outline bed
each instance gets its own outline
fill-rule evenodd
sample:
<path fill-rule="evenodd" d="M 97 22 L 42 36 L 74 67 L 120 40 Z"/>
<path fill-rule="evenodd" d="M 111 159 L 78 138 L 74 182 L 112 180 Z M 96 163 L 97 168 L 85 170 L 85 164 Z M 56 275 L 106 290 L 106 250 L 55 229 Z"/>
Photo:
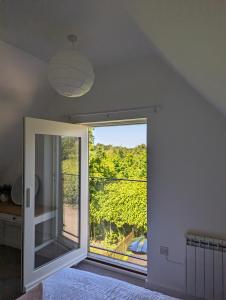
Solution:
<path fill-rule="evenodd" d="M 29 294 L 25 295 L 18 299 L 23 300 L 62 300 L 66 299 L 67 300 L 173 300 L 174 298 L 133 285 L 123 281 L 104 276 L 99 275 L 92 273 L 71 268 L 66 268 L 51 276 L 43 281 L 42 285 L 40 285 Z"/>

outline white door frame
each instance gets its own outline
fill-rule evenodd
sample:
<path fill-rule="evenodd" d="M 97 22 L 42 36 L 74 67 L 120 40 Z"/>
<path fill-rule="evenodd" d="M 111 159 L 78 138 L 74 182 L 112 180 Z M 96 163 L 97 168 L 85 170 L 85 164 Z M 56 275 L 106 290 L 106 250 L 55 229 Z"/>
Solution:
<path fill-rule="evenodd" d="M 111 126 L 116 125 L 143 124 L 147 125 L 147 184 L 147 224 L 151 224 L 151 198 L 152 176 L 152 172 L 151 168 L 152 162 L 151 152 L 152 146 L 153 140 L 152 142 L 151 128 L 152 120 L 156 114 L 158 114 L 162 109 L 160 105 L 155 105 L 149 107 L 139 108 L 124 110 L 105 112 L 99 112 L 83 114 L 76 114 L 69 117 L 70 121 L 77 124 L 85 125 L 89 127 Z M 147 236 L 147 273 L 149 262 L 150 252 L 148 251 L 150 243 L 151 237 L 150 230 L 148 225 Z"/>
<path fill-rule="evenodd" d="M 87 257 L 88 245 L 88 131 L 86 126 L 77 125 L 66 123 L 51 121 L 29 118 L 25 118 L 24 125 L 24 209 L 23 248 L 23 283 L 24 291 L 28 291 L 48 276 L 57 271 L 63 268 L 77 263 Z M 34 268 L 34 253 L 35 249 L 34 232 L 35 224 L 34 211 L 35 167 L 35 134 L 57 135 L 81 137 L 81 180 L 80 193 L 81 197 L 80 202 L 80 248 L 72 251 L 60 257 L 37 269 Z"/>

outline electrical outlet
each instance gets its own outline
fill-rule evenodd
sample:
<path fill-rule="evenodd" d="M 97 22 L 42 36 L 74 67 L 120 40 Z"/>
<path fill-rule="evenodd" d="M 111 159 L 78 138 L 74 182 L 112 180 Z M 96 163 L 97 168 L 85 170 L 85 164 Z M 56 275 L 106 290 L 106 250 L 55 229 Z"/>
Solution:
<path fill-rule="evenodd" d="M 168 256 L 169 252 L 169 251 L 168 247 L 162 246 L 160 246 L 160 255 Z"/>

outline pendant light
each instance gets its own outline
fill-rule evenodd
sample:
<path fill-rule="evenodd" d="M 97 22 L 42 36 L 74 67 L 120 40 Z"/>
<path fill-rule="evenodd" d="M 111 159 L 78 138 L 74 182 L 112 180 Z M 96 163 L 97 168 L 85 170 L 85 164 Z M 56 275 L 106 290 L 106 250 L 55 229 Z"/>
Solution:
<path fill-rule="evenodd" d="M 73 49 L 60 52 L 53 56 L 49 63 L 48 70 L 48 79 L 52 88 L 56 91 L 61 95 L 72 98 L 81 96 L 87 93 L 91 88 L 94 82 L 95 75 L 91 64 L 88 59 L 75 49 L 75 44 L 77 40 L 77 36 L 71 34 L 66 37 L 72 44 Z"/>

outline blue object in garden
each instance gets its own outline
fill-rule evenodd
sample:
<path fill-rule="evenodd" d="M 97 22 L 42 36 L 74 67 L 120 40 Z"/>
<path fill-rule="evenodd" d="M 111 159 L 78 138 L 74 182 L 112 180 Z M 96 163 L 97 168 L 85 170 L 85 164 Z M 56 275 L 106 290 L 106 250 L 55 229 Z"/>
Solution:
<path fill-rule="evenodd" d="M 130 245 L 128 246 L 128 250 L 133 251 L 131 252 L 142 254 L 146 254 L 147 252 L 147 239 L 144 237 L 139 237 L 132 241 Z"/>

